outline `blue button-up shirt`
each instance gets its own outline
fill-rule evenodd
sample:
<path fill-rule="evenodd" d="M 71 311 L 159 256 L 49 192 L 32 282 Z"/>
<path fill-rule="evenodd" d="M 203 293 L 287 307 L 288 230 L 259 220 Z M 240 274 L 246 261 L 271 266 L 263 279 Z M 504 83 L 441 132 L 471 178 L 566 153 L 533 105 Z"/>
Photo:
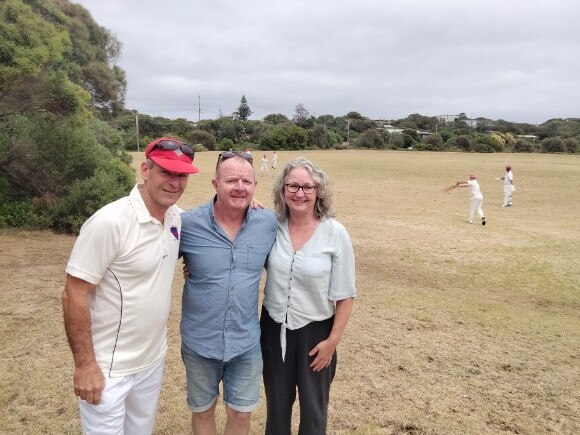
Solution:
<path fill-rule="evenodd" d="M 184 258 L 188 269 L 189 275 L 185 283 L 182 298 L 182 308 L 181 333 L 184 344 L 197 353 L 207 358 L 227 361 L 251 349 L 260 342 L 260 330 L 258 312 L 258 298 L 260 278 L 269 252 L 275 240 L 277 221 L 275 214 L 269 210 L 249 208 L 244 221 L 234 241 L 230 240 L 225 232 L 215 220 L 213 201 L 183 213 L 180 253 Z"/>

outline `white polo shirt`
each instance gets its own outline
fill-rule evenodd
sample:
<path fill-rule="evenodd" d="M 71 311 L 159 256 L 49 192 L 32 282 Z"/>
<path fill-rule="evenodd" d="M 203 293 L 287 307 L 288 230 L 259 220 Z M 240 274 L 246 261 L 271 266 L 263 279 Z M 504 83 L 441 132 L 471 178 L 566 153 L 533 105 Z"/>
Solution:
<path fill-rule="evenodd" d="M 164 357 L 167 349 L 166 325 L 169 313 L 172 282 L 177 261 L 181 228 L 180 208 L 174 205 L 168 209 L 163 224 L 151 216 L 136 185 L 129 195 L 103 207 L 87 220 L 82 227 L 66 268 L 68 274 L 96 285 L 96 292 L 90 296 L 91 331 L 96 360 L 106 376 L 117 377 L 136 373 L 147 369 Z"/>
<path fill-rule="evenodd" d="M 470 198 L 483 198 L 483 196 L 480 190 L 479 184 L 478 184 L 477 180 L 473 179 L 475 180 L 468 180 L 467 182 L 468 186 L 470 189 Z"/>
<path fill-rule="evenodd" d="M 504 190 L 509 191 L 511 191 L 511 189 L 513 181 L 513 174 L 510 169 L 510 171 L 507 171 L 504 178 Z"/>

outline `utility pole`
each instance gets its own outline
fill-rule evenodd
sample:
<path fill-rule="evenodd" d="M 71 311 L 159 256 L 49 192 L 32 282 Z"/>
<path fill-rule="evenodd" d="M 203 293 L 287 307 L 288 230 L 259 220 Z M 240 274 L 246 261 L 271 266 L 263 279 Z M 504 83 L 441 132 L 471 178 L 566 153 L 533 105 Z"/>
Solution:
<path fill-rule="evenodd" d="M 201 109 L 200 96 L 198 93 L 198 122 L 200 121 L 201 115 Z"/>
<path fill-rule="evenodd" d="M 138 114 L 139 113 L 135 112 L 135 117 L 136 133 L 137 149 L 138 153 L 140 151 L 139 138 L 139 129 Z"/>

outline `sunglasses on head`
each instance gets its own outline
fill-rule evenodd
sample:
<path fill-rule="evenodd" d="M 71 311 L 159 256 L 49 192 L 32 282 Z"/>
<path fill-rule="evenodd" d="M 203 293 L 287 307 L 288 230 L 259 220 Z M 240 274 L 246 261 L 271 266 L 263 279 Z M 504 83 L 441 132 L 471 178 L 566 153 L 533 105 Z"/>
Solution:
<path fill-rule="evenodd" d="M 187 144 L 178 141 L 172 140 L 163 140 L 154 145 L 151 151 L 155 150 L 157 148 L 163 150 L 170 150 L 174 151 L 178 149 L 184 154 L 192 158 L 193 160 L 194 155 L 194 151 L 192 147 Z"/>
<path fill-rule="evenodd" d="M 246 160 L 252 164 L 253 164 L 253 158 L 251 154 L 244 152 L 229 151 L 225 151 L 225 152 L 220 153 L 218 157 L 218 163 L 221 161 L 231 158 L 235 156 L 238 156 Z"/>

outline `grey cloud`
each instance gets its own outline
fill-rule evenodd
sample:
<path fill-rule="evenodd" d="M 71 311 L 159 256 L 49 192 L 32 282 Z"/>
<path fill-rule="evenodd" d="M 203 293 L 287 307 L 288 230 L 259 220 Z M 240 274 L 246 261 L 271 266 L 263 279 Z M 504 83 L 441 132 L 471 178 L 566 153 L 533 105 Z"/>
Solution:
<path fill-rule="evenodd" d="M 303 103 L 311 113 L 341 116 L 353 109 L 372 118 L 398 118 L 413 113 L 428 115 L 463 112 L 473 117 L 481 116 L 525 122 L 542 122 L 550 118 L 577 116 L 574 96 L 579 94 L 580 28 L 575 24 L 580 12 L 580 3 L 573 0 L 514 0 L 510 1 L 408 0 L 309 1 L 251 0 L 246 2 L 232 1 L 175 0 L 163 2 L 128 0 L 80 0 L 99 24 L 111 30 L 124 44 L 120 65 L 127 73 L 128 85 L 127 106 L 152 115 L 197 119 L 197 94 L 201 95 L 203 117 L 214 118 L 220 110 L 228 115 L 237 108 L 242 94 L 246 96 L 256 119 L 274 112 L 291 116 L 296 103 Z"/>

